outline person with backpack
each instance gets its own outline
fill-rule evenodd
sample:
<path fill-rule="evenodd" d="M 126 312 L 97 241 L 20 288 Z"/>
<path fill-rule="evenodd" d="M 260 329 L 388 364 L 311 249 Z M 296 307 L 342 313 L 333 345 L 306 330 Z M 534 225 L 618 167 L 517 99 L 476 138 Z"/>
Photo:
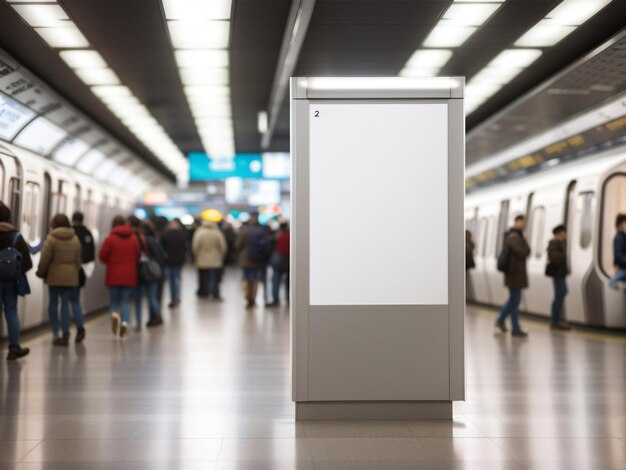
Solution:
<path fill-rule="evenodd" d="M 239 254 L 239 263 L 243 273 L 243 283 L 244 297 L 247 301 L 246 308 L 248 309 L 253 308 L 256 304 L 256 297 L 259 282 L 263 281 L 268 259 L 271 253 L 271 245 L 270 238 L 266 230 L 259 224 L 258 213 L 252 213 L 249 225 L 242 227 L 236 241 L 236 249 Z"/>
<path fill-rule="evenodd" d="M 554 238 L 550 241 L 547 249 L 548 259 L 548 263 L 546 267 L 545 274 L 553 279 L 554 289 L 554 297 L 551 308 L 551 313 L 550 326 L 552 329 L 567 330 L 572 329 L 568 324 L 560 319 L 563 304 L 568 291 L 566 283 L 566 277 L 569 273 L 567 262 L 566 245 L 567 231 L 565 225 L 559 225 L 553 229 Z"/>
<path fill-rule="evenodd" d="M 63 214 L 55 214 L 50 223 L 51 232 L 46 238 L 37 270 L 37 276 L 43 278 L 49 289 L 49 302 L 48 311 L 54 338 L 53 345 L 58 346 L 68 346 L 70 337 L 69 321 L 70 296 L 79 285 L 79 273 L 81 269 L 81 247 L 80 242 L 73 229 L 67 216 Z M 73 304 L 72 308 L 77 329 L 76 343 L 82 342 L 85 337 L 84 322 L 80 305 Z M 59 299 L 61 303 L 61 322 L 62 336 L 58 337 L 59 331 L 58 319 Z M 73 301 L 78 303 L 75 296 Z"/>
<path fill-rule="evenodd" d="M 528 287 L 528 280 L 526 268 L 526 261 L 530 253 L 530 248 L 524 236 L 525 218 L 522 214 L 515 217 L 514 225 L 505 235 L 502 251 L 498 259 L 498 270 L 504 273 L 505 286 L 509 288 L 509 298 L 507 302 L 503 307 L 497 320 L 495 326 L 503 332 L 507 332 L 505 321 L 507 316 L 511 315 L 512 331 L 512 336 L 523 338 L 529 335 L 522 330 L 519 324 L 519 308 L 521 301 L 521 290 Z"/>
<path fill-rule="evenodd" d="M 204 221 L 200 227 L 196 229 L 192 241 L 192 251 L 194 260 L 198 270 L 198 279 L 199 283 L 197 293 L 199 297 L 208 297 L 213 296 L 214 300 L 222 301 L 219 290 L 219 278 L 227 248 L 225 237 L 215 222 L 208 221 Z"/>
<path fill-rule="evenodd" d="M 280 226 L 273 252 L 270 258 L 270 264 L 272 268 L 272 302 L 265 306 L 272 307 L 279 305 L 279 292 L 283 277 L 285 278 L 286 292 L 286 300 L 289 304 L 289 279 L 290 257 L 290 233 L 288 223 L 282 222 Z"/>
<path fill-rule="evenodd" d="M 126 219 L 122 215 L 118 215 L 113 218 L 111 231 L 105 240 L 99 252 L 100 261 L 107 265 L 106 276 L 106 285 L 109 289 L 110 307 L 113 334 L 122 338 L 127 335 L 130 313 L 130 298 L 137 285 L 138 277 L 137 271 L 140 258 L 140 246 L 134 231 L 130 226 L 126 224 Z"/>
<path fill-rule="evenodd" d="M 145 294 L 148 302 L 149 314 L 149 320 L 146 324 L 147 327 L 155 327 L 163 324 L 160 303 L 158 297 L 158 285 L 162 275 L 164 262 L 167 257 L 165 251 L 156 237 L 154 227 L 150 221 L 141 221 L 133 215 L 129 219 L 129 223 L 135 230 L 136 236 L 141 250 L 141 254 L 138 269 L 138 284 L 135 293 L 135 307 L 136 323 L 135 332 L 141 331 L 142 311 L 142 299 Z"/>
<path fill-rule="evenodd" d="M 0 301 L 7 325 L 7 330 L 9 339 L 7 361 L 13 361 L 25 356 L 30 352 L 29 348 L 20 347 L 20 326 L 17 305 L 18 295 L 24 295 L 28 293 L 26 277 L 26 273 L 33 267 L 28 244 L 12 224 L 12 217 L 11 210 L 5 204 L 0 201 Z"/>
<path fill-rule="evenodd" d="M 93 269 L 91 265 L 95 262 L 95 242 L 92 234 L 88 228 L 83 224 L 84 220 L 84 216 L 82 212 L 75 212 L 72 216 L 72 225 L 81 245 L 81 261 L 82 265 L 79 274 L 79 285 L 73 289 L 70 295 L 70 305 L 73 309 L 74 322 L 78 323 L 79 319 L 81 323 L 84 315 L 80 299 L 81 297 L 81 290 L 85 287 L 87 278 L 86 268 Z M 82 337 L 81 342 L 84 337 L 85 332 L 83 327 L 82 334 L 79 332 Z"/>

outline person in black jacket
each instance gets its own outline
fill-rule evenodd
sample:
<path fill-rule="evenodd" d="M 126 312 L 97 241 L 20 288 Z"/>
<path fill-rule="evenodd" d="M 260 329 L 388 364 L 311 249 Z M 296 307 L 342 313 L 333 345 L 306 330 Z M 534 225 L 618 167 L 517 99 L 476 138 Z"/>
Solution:
<path fill-rule="evenodd" d="M 9 352 L 7 356 L 7 360 L 15 360 L 29 354 L 29 348 L 22 348 L 19 341 L 20 333 L 20 327 L 17 306 L 18 289 L 16 281 L 7 281 L 5 282 L 0 282 L 0 302 L 6 319 L 9 338 Z M 0 251 L 13 246 L 13 241 L 15 240 L 15 249 L 22 255 L 21 268 L 21 275 L 23 276 L 33 267 L 28 245 L 21 235 L 15 238 L 17 232 L 16 228 L 11 223 L 11 211 L 4 203 L 0 202 Z"/>
<path fill-rule="evenodd" d="M 561 320 L 561 312 L 565 297 L 568 292 L 566 281 L 566 276 L 569 274 L 567 265 L 566 244 L 567 233 L 565 225 L 559 225 L 553 229 L 554 238 L 550 241 L 547 249 L 548 259 L 548 263 L 545 270 L 546 275 L 553 278 L 554 288 L 554 298 L 551 309 L 551 316 L 550 325 L 552 329 L 569 330 L 570 326 L 565 322 Z"/>
<path fill-rule="evenodd" d="M 171 298 L 169 306 L 171 308 L 179 307 L 180 299 L 181 270 L 186 260 L 188 236 L 186 232 L 178 221 L 172 221 L 167 226 L 166 230 L 162 233 L 160 241 L 167 255 L 164 265 L 164 273 L 170 284 L 170 292 Z"/>
<path fill-rule="evenodd" d="M 616 218 L 616 233 L 613 242 L 614 264 L 616 268 L 616 273 L 610 280 L 610 286 L 613 288 L 618 288 L 620 283 L 626 286 L 626 214 L 618 214 Z"/>
<path fill-rule="evenodd" d="M 80 242 L 81 248 L 81 261 L 82 265 L 89 263 L 95 262 L 95 243 L 92 234 L 87 227 L 83 224 L 84 220 L 84 215 L 80 212 L 75 212 L 72 217 L 72 222 L 73 228 Z M 73 307 L 73 315 L 77 330 L 77 336 L 75 340 L 78 344 L 85 339 L 84 319 L 84 315 L 81 303 L 80 304 L 81 289 L 85 287 L 87 276 L 82 266 L 79 273 L 79 286 L 73 289 L 70 295 L 70 303 Z"/>

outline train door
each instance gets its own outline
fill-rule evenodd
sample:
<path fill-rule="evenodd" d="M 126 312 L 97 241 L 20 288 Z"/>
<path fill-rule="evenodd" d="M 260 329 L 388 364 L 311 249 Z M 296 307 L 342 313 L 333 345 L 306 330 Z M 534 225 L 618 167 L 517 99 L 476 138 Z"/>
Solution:
<path fill-rule="evenodd" d="M 60 179 L 57 182 L 57 189 L 53 196 L 53 203 L 52 203 L 55 214 L 59 213 L 66 214 L 69 208 L 68 204 L 69 200 L 70 185 L 67 181 Z"/>
<path fill-rule="evenodd" d="M 616 233 L 615 224 L 617 214 L 626 214 L 626 164 L 623 171 L 612 172 L 603 182 L 601 198 L 598 237 L 597 266 L 602 283 L 605 302 L 605 326 L 613 328 L 626 328 L 626 294 L 625 290 L 611 289 L 608 283 L 609 278 L 615 274 L 616 267 L 614 266 L 613 239 Z"/>
<path fill-rule="evenodd" d="M 489 217 L 482 214 L 482 210 L 479 210 L 474 240 L 476 244 L 475 255 L 475 260 L 476 268 L 469 272 L 472 278 L 473 288 L 474 300 L 481 303 L 488 304 L 492 301 L 489 290 L 487 274 L 486 262 L 489 225 Z"/>
<path fill-rule="evenodd" d="M 598 298 L 594 299 L 593 291 L 587 292 L 587 281 L 593 261 L 593 230 L 596 206 L 596 193 L 592 190 L 581 189 L 574 186 L 571 190 L 570 204 L 568 212 L 569 218 L 569 251 L 571 273 L 567 281 L 571 287 L 565 303 L 568 321 L 598 326 L 602 325 L 602 299 Z"/>

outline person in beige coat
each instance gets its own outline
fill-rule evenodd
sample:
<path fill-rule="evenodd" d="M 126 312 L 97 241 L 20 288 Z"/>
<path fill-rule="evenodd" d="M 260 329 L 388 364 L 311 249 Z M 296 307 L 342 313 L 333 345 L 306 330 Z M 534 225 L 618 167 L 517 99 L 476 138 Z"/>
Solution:
<path fill-rule="evenodd" d="M 208 221 L 204 221 L 201 227 L 196 230 L 192 240 L 192 250 L 198 272 L 198 287 L 197 294 L 198 296 L 207 298 L 211 296 L 217 300 L 222 300 L 219 291 L 219 278 L 227 248 L 226 240 L 216 223 Z"/>
<path fill-rule="evenodd" d="M 67 216 L 58 214 L 53 217 L 50 225 L 51 231 L 45 241 L 37 271 L 37 276 L 44 279 L 49 288 L 49 316 L 54 337 L 53 344 L 59 346 L 67 346 L 69 342 L 69 307 L 72 290 L 79 285 L 79 274 L 81 267 L 81 247 L 80 242 L 73 229 Z M 84 323 L 80 306 L 72 305 L 77 331 L 76 343 L 80 343 L 85 337 Z M 58 309 L 59 297 L 61 301 L 61 317 L 62 337 L 58 337 Z"/>

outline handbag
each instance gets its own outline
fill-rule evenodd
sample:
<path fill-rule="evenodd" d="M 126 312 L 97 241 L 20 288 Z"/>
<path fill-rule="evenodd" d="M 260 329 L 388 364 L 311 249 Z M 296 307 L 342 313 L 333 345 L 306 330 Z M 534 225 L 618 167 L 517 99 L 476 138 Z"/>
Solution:
<path fill-rule="evenodd" d="M 138 269 L 138 276 L 141 283 L 152 283 L 162 278 L 162 271 L 161 267 L 157 261 L 149 257 L 148 252 L 147 254 L 148 248 L 144 244 L 140 237 L 139 240 L 141 247 L 141 251 Z"/>

